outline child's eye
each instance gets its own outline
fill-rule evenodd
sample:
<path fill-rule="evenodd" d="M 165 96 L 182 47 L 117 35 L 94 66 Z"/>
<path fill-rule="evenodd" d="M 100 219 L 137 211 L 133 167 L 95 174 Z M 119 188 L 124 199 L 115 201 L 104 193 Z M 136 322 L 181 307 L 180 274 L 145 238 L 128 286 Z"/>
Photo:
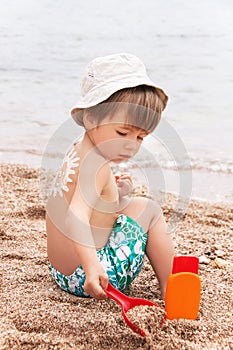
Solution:
<path fill-rule="evenodd" d="M 142 141 L 143 141 L 144 138 L 140 136 L 137 137 L 137 138 Z"/>
<path fill-rule="evenodd" d="M 127 133 L 122 132 L 118 131 L 115 131 L 121 136 L 127 136 Z"/>

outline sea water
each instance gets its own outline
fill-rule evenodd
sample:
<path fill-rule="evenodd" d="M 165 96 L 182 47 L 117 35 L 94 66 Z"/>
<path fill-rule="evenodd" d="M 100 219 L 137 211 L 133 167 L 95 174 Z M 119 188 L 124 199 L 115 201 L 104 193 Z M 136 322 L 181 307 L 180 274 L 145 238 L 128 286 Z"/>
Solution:
<path fill-rule="evenodd" d="M 159 136 L 160 128 L 145 142 L 144 151 L 137 159 L 129 164 L 122 164 L 122 169 L 132 170 L 138 181 L 144 179 L 137 171 L 135 164 L 141 169 L 150 169 L 155 186 L 159 187 L 158 170 L 163 179 L 162 191 L 180 192 L 180 171 L 187 171 L 187 158 L 192 169 L 191 185 L 191 196 L 214 201 L 233 201 L 233 124 L 232 120 L 233 108 L 232 98 L 233 84 L 232 64 L 233 60 L 233 1 L 206 0 L 130 1 L 81 1 L 23 0 L 19 1 L 1 0 L 0 5 L 0 154 L 2 162 L 20 163 L 41 167 L 45 152 L 48 157 L 60 160 L 71 139 L 80 133 L 69 119 L 69 110 L 78 100 L 80 96 L 79 82 L 83 69 L 88 62 L 95 57 L 119 52 L 130 52 L 140 57 L 145 64 L 150 78 L 165 90 L 169 96 L 169 103 L 163 118 L 178 139 L 184 146 L 186 163 L 180 162 L 177 167 L 176 151 Z M 59 139 L 53 149 L 48 147 L 59 129 Z M 148 149 L 153 154 L 147 157 Z M 66 132 L 61 133 L 62 127 Z M 70 128 L 66 128 L 68 122 Z"/>

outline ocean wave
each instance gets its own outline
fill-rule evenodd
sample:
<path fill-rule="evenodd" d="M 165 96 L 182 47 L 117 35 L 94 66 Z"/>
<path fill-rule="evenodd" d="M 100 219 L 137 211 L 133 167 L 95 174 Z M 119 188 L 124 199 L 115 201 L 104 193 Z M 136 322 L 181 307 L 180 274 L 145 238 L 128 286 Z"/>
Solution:
<path fill-rule="evenodd" d="M 140 160 L 127 164 L 127 167 L 130 169 L 141 167 L 147 168 L 151 167 L 152 168 L 157 168 L 168 169 L 176 171 L 185 170 L 194 170 L 199 171 L 197 170 L 209 172 L 228 174 L 233 174 L 233 160 L 229 160 L 215 159 L 217 160 L 209 159 L 202 159 L 194 158 L 190 159 L 190 162 L 185 161 L 181 161 L 178 163 L 172 160 L 167 160 L 162 158 L 155 161 L 147 160 Z"/>
<path fill-rule="evenodd" d="M 195 158 L 185 159 L 177 161 L 165 158 L 157 154 L 155 159 L 148 159 L 141 157 L 136 157 L 124 162 L 120 163 L 122 168 L 126 167 L 126 168 L 130 169 L 139 168 L 158 168 L 171 170 L 176 171 L 184 170 L 203 171 L 216 173 L 229 174 L 233 174 L 233 159 L 221 159 L 219 158 L 215 159 Z M 7 148 L 9 149 L 0 148 L 0 151 L 4 160 L 7 160 L 7 153 L 15 154 L 15 161 L 17 162 L 19 157 L 24 153 L 33 155 L 38 157 L 45 158 L 49 161 L 50 158 L 51 161 L 62 162 L 64 155 L 60 152 L 47 152 L 46 154 L 41 150 L 31 148 L 27 149 Z"/>
<path fill-rule="evenodd" d="M 205 170 L 213 172 L 231 174 L 233 174 L 233 160 L 218 160 L 220 159 L 214 160 L 202 160 L 194 159 L 191 161 L 192 167 L 193 169 L 198 170 Z"/>

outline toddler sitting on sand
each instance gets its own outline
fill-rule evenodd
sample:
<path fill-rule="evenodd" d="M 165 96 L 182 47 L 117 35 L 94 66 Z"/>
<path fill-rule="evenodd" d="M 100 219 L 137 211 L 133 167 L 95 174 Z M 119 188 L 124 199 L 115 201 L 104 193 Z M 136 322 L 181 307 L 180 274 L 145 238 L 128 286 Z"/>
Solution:
<path fill-rule="evenodd" d="M 157 87 L 148 77 L 144 65 L 136 56 L 129 54 L 115 54 L 110 56 L 96 58 L 86 67 L 81 84 L 82 98 L 71 111 L 72 118 L 84 128 L 84 135 L 80 142 L 72 145 L 65 157 L 61 168 L 57 174 L 46 208 L 46 219 L 48 250 L 51 274 L 59 286 L 64 290 L 79 296 L 91 296 L 97 299 L 107 298 L 105 291 L 109 282 L 119 290 L 124 290 L 133 280 L 140 271 L 146 254 L 159 281 L 162 298 L 164 298 L 168 276 L 171 272 L 173 257 L 173 245 L 167 231 L 167 226 L 160 207 L 155 201 L 144 197 L 132 197 L 128 196 L 132 188 L 132 179 L 128 174 L 122 174 L 115 178 L 109 163 L 126 161 L 137 153 L 145 137 L 155 129 L 159 122 L 168 98 L 162 89 Z"/>

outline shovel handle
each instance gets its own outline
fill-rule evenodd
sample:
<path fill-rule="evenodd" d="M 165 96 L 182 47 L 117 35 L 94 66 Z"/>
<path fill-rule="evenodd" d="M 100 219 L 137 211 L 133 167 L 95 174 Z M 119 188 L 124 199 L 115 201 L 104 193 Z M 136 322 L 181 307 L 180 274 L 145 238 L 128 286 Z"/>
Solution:
<path fill-rule="evenodd" d="M 108 284 L 107 289 L 105 291 L 106 294 L 115 301 L 123 307 L 126 301 L 127 297 L 126 295 L 125 295 L 115 288 L 109 283 Z"/>

